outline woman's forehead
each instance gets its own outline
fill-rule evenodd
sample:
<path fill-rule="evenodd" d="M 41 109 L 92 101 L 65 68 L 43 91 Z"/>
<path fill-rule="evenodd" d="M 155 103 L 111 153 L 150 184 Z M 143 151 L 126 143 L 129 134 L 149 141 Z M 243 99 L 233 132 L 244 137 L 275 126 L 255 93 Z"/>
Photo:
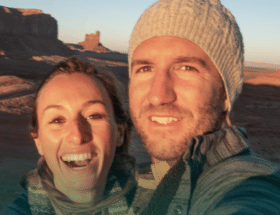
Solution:
<path fill-rule="evenodd" d="M 81 73 L 74 73 L 72 74 L 60 74 L 56 76 L 43 86 L 38 95 L 37 101 L 38 109 L 50 104 L 50 103 L 54 103 L 73 102 L 77 101 L 81 102 L 81 100 L 98 100 L 102 101 L 107 105 L 111 104 L 110 98 L 105 87 L 103 85 L 100 80 Z"/>

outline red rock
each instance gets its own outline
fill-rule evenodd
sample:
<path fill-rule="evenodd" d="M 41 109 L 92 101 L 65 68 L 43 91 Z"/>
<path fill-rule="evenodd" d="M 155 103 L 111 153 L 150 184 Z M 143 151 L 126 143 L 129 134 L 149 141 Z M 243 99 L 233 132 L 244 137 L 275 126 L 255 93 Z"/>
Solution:
<path fill-rule="evenodd" d="M 58 29 L 57 22 L 52 16 L 48 14 L 44 14 L 42 10 L 34 9 L 26 9 L 8 8 L 0 5 L 0 52 L 6 54 L 0 57 L 14 57 L 31 58 L 32 56 L 49 55 L 54 55 L 69 56 L 75 53 L 67 47 L 67 46 L 57 39 Z"/>
<path fill-rule="evenodd" d="M 278 71 L 271 73 L 259 75 L 259 76 L 253 79 L 247 80 L 246 83 L 256 85 L 265 85 L 280 86 L 280 70 Z"/>
<path fill-rule="evenodd" d="M 103 46 L 100 42 L 100 31 L 96 31 L 96 33 L 94 34 L 86 34 L 85 39 L 86 40 L 77 44 L 80 45 L 86 50 L 93 51 L 100 53 L 109 52 L 110 50 Z"/>

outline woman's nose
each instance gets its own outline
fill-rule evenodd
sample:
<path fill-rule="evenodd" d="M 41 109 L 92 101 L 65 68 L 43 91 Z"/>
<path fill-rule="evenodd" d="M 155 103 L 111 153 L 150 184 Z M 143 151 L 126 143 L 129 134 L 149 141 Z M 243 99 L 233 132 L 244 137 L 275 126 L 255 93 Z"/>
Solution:
<path fill-rule="evenodd" d="M 89 142 L 93 139 L 90 125 L 84 117 L 80 116 L 79 115 L 78 119 L 73 120 L 73 122 L 69 125 L 68 142 L 74 143 L 77 144 L 83 144 Z"/>

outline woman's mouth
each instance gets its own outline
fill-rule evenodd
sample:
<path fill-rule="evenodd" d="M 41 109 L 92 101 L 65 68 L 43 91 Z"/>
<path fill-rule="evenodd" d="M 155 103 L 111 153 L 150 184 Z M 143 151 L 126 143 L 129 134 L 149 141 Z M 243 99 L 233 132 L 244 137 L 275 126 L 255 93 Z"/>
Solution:
<path fill-rule="evenodd" d="M 61 159 L 68 167 L 76 169 L 79 168 L 83 168 L 89 165 L 92 159 L 92 158 L 96 156 L 96 153 L 82 153 L 80 154 L 66 154 L 61 157 Z"/>

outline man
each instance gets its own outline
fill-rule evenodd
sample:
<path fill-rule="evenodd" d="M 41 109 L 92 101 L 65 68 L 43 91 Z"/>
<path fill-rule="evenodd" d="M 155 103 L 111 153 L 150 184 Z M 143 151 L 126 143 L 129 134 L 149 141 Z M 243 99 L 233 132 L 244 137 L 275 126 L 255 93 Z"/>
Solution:
<path fill-rule="evenodd" d="M 279 199 L 280 195 L 279 188 L 276 182 L 280 182 L 277 171 L 279 167 L 259 158 L 251 152 L 244 129 L 238 128 L 231 125 L 229 115 L 235 100 L 241 92 L 243 80 L 243 40 L 238 26 L 233 16 L 218 0 L 160 0 L 144 12 L 138 21 L 131 35 L 129 51 L 129 74 L 130 78 L 129 89 L 130 109 L 133 122 L 146 148 L 152 159 L 151 171 L 139 171 L 138 178 L 139 186 L 129 214 L 206 214 L 211 213 L 215 214 L 239 212 L 250 212 L 259 206 L 258 213 L 263 210 L 265 214 L 270 214 L 267 208 L 272 207 L 270 212 L 280 211 L 278 203 L 271 206 L 276 200 L 269 197 L 271 193 Z M 263 200 L 262 205 L 251 196 L 253 190 L 252 185 L 256 185 L 259 196 L 258 200 Z M 272 178 L 271 183 L 257 177 L 267 176 Z M 247 197 L 239 204 L 238 200 L 243 194 Z"/>

